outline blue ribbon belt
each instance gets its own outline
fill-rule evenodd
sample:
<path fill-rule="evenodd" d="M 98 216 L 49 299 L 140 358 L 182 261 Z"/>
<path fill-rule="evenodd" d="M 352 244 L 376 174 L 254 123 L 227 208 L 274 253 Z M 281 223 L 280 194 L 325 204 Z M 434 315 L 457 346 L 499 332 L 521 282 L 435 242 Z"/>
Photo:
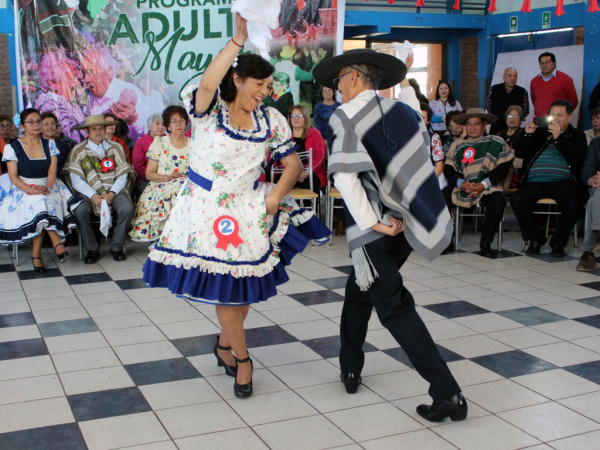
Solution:
<path fill-rule="evenodd" d="M 210 192 L 212 189 L 213 182 L 198 174 L 191 169 L 189 169 L 188 173 L 188 177 L 192 182 L 206 190 Z"/>

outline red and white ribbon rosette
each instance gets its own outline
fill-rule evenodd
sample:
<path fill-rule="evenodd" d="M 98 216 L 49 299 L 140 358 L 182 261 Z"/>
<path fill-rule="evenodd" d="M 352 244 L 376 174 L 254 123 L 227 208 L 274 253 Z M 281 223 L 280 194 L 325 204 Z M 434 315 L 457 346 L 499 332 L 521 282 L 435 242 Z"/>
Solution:
<path fill-rule="evenodd" d="M 111 170 L 112 170 L 116 167 L 115 166 L 114 160 L 113 160 L 109 158 L 105 158 L 101 161 L 102 171 L 102 172 L 106 173 Z"/>
<path fill-rule="evenodd" d="M 466 149 L 463 155 L 463 159 L 462 159 L 461 163 L 466 164 L 470 164 L 474 163 L 475 153 L 475 149 L 471 147 Z"/>
<path fill-rule="evenodd" d="M 233 217 L 225 215 L 217 218 L 214 223 L 213 228 L 214 232 L 218 239 L 216 247 L 225 251 L 230 243 L 236 248 L 244 242 L 239 236 L 239 224 Z"/>

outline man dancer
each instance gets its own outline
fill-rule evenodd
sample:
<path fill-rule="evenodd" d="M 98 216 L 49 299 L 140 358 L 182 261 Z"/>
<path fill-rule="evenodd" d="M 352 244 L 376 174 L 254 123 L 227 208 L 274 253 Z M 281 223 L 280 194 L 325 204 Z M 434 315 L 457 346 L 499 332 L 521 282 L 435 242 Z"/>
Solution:
<path fill-rule="evenodd" d="M 369 320 L 374 306 L 381 322 L 392 334 L 405 351 L 415 368 L 430 384 L 429 392 L 433 399 L 433 405 L 420 405 L 416 411 L 427 420 L 437 422 L 449 417 L 453 421 L 466 419 L 468 407 L 459 387 L 439 353 L 426 327 L 416 311 L 413 297 L 403 284 L 399 270 L 414 247 L 423 257 L 433 260 L 451 243 L 452 223 L 444 202 L 430 159 L 427 131 L 421 116 L 406 104 L 378 97 L 375 90 L 391 88 L 405 78 L 408 69 L 398 58 L 368 49 L 357 49 L 325 61 L 315 68 L 314 75 L 318 83 L 341 92 L 345 103 L 331 116 L 330 123 L 334 137 L 330 148 L 329 171 L 344 200 L 347 224 L 347 238 L 354 266 L 347 283 L 341 323 L 341 377 L 348 393 L 355 393 L 360 385 L 364 358 L 362 347 L 366 337 Z"/>

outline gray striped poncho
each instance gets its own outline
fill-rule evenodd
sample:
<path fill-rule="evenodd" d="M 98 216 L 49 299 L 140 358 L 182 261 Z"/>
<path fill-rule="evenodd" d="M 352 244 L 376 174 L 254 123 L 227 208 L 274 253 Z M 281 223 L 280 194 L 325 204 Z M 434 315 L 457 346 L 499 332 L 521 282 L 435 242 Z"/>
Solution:
<path fill-rule="evenodd" d="M 404 103 L 380 97 L 381 105 L 389 129 L 388 136 L 396 145 L 391 149 L 382 127 L 383 117 L 374 91 L 365 91 L 348 103 L 343 105 L 335 111 L 329 122 L 334 135 L 330 150 L 328 175 L 333 178 L 334 173 L 357 173 L 377 218 L 384 224 L 390 224 L 389 217 L 396 217 L 403 221 L 405 235 L 412 248 L 429 261 L 435 259 L 450 243 L 452 236 L 452 221 L 443 199 L 430 157 L 429 136 L 421 116 Z M 361 230 L 346 207 L 348 245 L 353 260 L 358 286 L 364 291 L 368 290 L 378 275 L 368 258 L 363 246 L 385 236 L 371 229 Z"/>

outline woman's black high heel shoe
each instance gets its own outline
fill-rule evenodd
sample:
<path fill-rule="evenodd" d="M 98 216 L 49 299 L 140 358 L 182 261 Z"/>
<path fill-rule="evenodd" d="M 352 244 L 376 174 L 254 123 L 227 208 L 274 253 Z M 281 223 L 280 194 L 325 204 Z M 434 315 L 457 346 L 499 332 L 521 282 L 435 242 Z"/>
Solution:
<path fill-rule="evenodd" d="M 63 243 L 60 243 L 55 246 L 54 247 L 55 254 L 56 254 L 60 261 L 62 263 L 68 259 L 69 255 L 68 251 L 61 253 L 60 254 L 56 253 L 56 248 L 61 245 L 65 246 L 64 245 Z"/>
<path fill-rule="evenodd" d="M 44 273 L 46 269 L 43 263 L 43 261 L 41 257 L 32 257 L 32 262 L 34 269 L 35 272 L 40 273 Z M 41 266 L 37 266 L 35 265 L 34 260 L 42 260 L 42 264 Z"/>
<path fill-rule="evenodd" d="M 226 375 L 233 377 L 235 377 L 237 372 L 237 366 L 231 366 L 227 365 L 224 361 L 218 354 L 217 349 L 224 350 L 222 351 L 227 351 L 231 350 L 231 347 L 226 347 L 219 345 L 219 340 L 220 336 L 217 336 L 216 342 L 214 348 L 214 354 L 217 360 L 218 367 L 224 367 Z"/>
<path fill-rule="evenodd" d="M 234 383 L 234 393 L 236 397 L 241 398 L 245 398 L 251 396 L 253 392 L 253 388 L 252 377 L 249 383 L 241 385 L 237 381 L 237 376 Z M 253 372 L 253 364 L 252 360 L 249 356 L 243 359 L 239 359 L 234 356 L 236 364 L 250 362 Z"/>

